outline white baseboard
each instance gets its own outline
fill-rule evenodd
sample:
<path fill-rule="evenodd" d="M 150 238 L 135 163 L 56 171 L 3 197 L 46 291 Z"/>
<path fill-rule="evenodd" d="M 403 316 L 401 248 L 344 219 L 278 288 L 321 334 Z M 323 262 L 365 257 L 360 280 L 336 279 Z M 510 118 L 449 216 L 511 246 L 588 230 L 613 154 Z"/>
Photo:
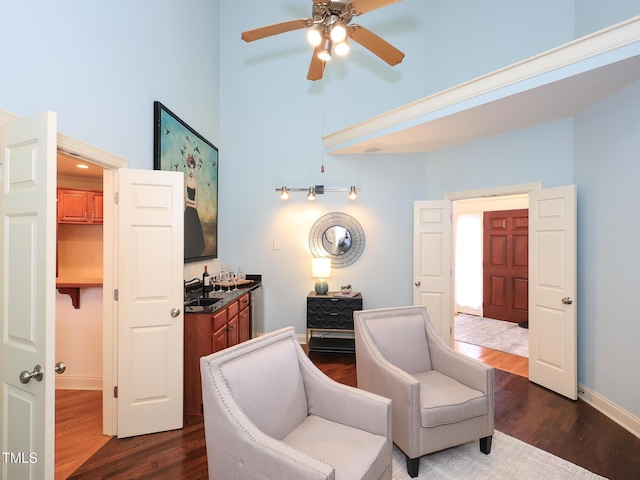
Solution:
<path fill-rule="evenodd" d="M 627 412 L 587 387 L 578 383 L 578 397 L 587 403 L 624 428 L 640 439 L 640 419 Z"/>
<path fill-rule="evenodd" d="M 93 377 L 75 376 L 61 375 L 56 377 L 56 389 L 67 390 L 103 390 L 103 381 L 102 377 Z"/>

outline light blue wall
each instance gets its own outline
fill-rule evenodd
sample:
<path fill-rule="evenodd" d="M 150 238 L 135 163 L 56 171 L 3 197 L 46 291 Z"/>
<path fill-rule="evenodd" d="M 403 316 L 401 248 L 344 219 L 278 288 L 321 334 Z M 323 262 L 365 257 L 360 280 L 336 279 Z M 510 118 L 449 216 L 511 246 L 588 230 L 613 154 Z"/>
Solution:
<path fill-rule="evenodd" d="M 530 2 L 490 2 L 489 6 L 471 0 L 452 2 L 408 0 L 368 13 L 356 20 L 406 53 L 405 61 L 393 69 L 356 43 L 347 59 L 334 58 L 327 67 L 324 81 L 312 82 L 305 80 L 311 56 L 304 29 L 249 43 L 241 42 L 239 32 L 282 21 L 309 16 L 310 4 L 295 2 L 258 3 L 248 0 L 221 3 L 221 179 L 221 205 L 232 205 L 221 213 L 221 263 L 239 264 L 265 275 L 265 330 L 293 324 L 299 334 L 305 332 L 305 296 L 314 285 L 310 274 L 309 229 L 321 215 L 337 210 L 352 214 L 362 223 L 368 240 L 362 259 L 348 269 L 334 270 L 330 283 L 333 289 L 345 282 L 363 292 L 365 308 L 411 304 L 412 300 L 412 202 L 428 197 L 431 163 L 422 155 L 368 156 L 324 156 L 325 174 L 319 173 L 323 154 L 320 138 L 324 135 L 573 39 L 573 2 L 542 1 L 532 7 Z M 541 132 L 523 157 L 519 152 L 517 135 L 510 146 L 512 154 L 499 157 L 507 165 L 517 155 L 524 166 L 526 158 L 547 164 L 559 156 L 566 164 L 556 176 L 571 172 L 570 157 L 571 141 L 552 127 L 548 138 Z M 311 207 L 300 193 L 285 204 L 274 193 L 280 185 L 303 187 L 315 184 L 341 188 L 354 184 L 363 189 L 359 200 L 353 204 L 336 194 L 324 195 Z M 514 166 L 507 178 L 527 177 Z M 281 251 L 272 250 L 273 240 L 280 240 Z"/>
<path fill-rule="evenodd" d="M 574 173 L 578 190 L 578 242 L 579 262 L 578 311 L 579 325 L 578 346 L 580 355 L 579 380 L 640 419 L 640 383 L 636 381 L 640 359 L 638 344 L 640 333 L 640 303 L 638 273 L 640 262 L 638 247 L 640 236 L 638 185 L 640 173 L 640 82 L 575 118 L 575 156 Z"/>
<path fill-rule="evenodd" d="M 616 0 L 612 1 L 600 0 L 575 0 L 575 25 L 576 37 L 580 37 L 591 33 L 635 16 L 640 15 L 640 2 L 637 0 Z"/>
<path fill-rule="evenodd" d="M 265 275 L 265 331 L 292 324 L 300 335 L 305 331 L 305 296 L 313 285 L 307 239 L 312 224 L 323 214 L 338 210 L 355 216 L 362 224 L 368 239 L 362 259 L 351 267 L 333 272 L 331 287 L 348 282 L 364 293 L 366 308 L 411 304 L 412 256 L 412 201 L 439 197 L 448 192 L 541 180 L 546 187 L 575 182 L 578 186 L 580 226 L 579 263 L 579 381 L 640 417 L 639 391 L 633 366 L 638 364 L 633 267 L 638 263 L 632 240 L 638 237 L 631 180 L 638 177 L 638 153 L 637 86 L 579 117 L 462 145 L 427 155 L 359 156 L 322 156 L 321 136 L 504 66 L 640 13 L 637 0 L 485 0 L 409 0 L 369 13 L 357 20 L 405 52 L 405 61 L 393 69 L 356 44 L 347 60 L 333 60 L 322 83 L 305 80 L 311 54 L 301 30 L 247 44 L 239 39 L 241 31 L 310 14 L 310 2 L 299 0 L 260 2 L 252 0 L 154 0 L 91 2 L 34 0 L 30 2 L 3 2 L 2 15 L 3 73 L 0 77 L 0 109 L 23 117 L 47 109 L 57 111 L 60 132 L 127 159 L 132 167 L 152 169 L 153 101 L 158 99 L 220 148 L 220 260 Z M 341 194 L 327 194 L 310 206 L 299 193 L 284 205 L 274 192 L 282 184 L 305 187 L 314 184 L 345 188 L 353 183 L 362 189 L 359 201 L 350 204 Z M 273 240 L 280 240 L 281 250 L 272 250 Z M 612 203 L 615 195 L 622 196 L 622 205 Z M 327 173 L 319 173 L 322 159 Z M 602 226 L 618 229 L 609 233 Z"/>
<path fill-rule="evenodd" d="M 114 0 L 100 3 L 69 0 L 35 0 L 27 2 L 2 2 L 1 15 L 3 20 L 0 35 L 3 65 L 0 77 L 0 109 L 24 117 L 46 110 L 57 111 L 59 131 L 73 138 L 127 159 L 131 167 L 153 169 L 153 100 L 159 100 L 216 145 L 219 137 L 219 99 L 218 0 L 135 0 Z"/>
<path fill-rule="evenodd" d="M 545 188 L 573 183 L 573 119 L 566 119 L 522 130 L 508 133 L 427 154 L 426 199 L 441 199 L 448 193 L 541 181 Z"/>

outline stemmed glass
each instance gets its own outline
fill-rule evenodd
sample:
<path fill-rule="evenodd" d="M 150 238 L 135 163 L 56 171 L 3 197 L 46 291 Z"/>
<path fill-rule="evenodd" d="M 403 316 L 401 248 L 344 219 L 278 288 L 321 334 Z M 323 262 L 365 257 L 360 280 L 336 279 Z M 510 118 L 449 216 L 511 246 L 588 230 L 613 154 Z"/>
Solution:
<path fill-rule="evenodd" d="M 216 285 L 219 279 L 219 274 L 217 273 L 213 273 L 211 274 L 212 290 L 212 295 L 215 295 L 216 289 Z"/>
<path fill-rule="evenodd" d="M 241 282 L 246 279 L 246 275 L 244 271 L 242 266 L 239 266 L 238 269 L 237 275 L 237 279 L 241 281 Z"/>

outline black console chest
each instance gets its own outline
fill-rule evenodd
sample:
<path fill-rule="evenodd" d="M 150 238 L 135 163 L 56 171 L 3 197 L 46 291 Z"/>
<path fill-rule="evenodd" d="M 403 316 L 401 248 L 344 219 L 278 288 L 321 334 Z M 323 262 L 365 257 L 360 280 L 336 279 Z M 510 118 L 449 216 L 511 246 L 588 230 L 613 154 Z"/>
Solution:
<path fill-rule="evenodd" d="M 309 351 L 336 352 L 355 352 L 354 337 L 347 338 L 325 335 L 330 332 L 348 333 L 352 334 L 354 329 L 353 316 L 353 311 L 363 309 L 363 299 L 360 293 L 354 296 L 344 295 L 338 292 L 329 292 L 323 295 L 311 291 L 307 297 L 307 343 Z"/>

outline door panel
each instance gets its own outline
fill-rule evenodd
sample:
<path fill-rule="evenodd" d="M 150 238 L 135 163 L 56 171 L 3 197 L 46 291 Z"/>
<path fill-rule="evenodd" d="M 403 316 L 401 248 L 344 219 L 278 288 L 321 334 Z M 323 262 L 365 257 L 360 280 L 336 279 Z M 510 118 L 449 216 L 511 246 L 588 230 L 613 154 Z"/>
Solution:
<path fill-rule="evenodd" d="M 413 301 L 414 305 L 426 305 L 430 319 L 442 338 L 447 344 L 451 344 L 452 298 L 452 275 L 451 244 L 452 238 L 451 211 L 451 202 L 447 200 L 441 201 L 424 201 L 414 202 L 414 290 Z"/>
<path fill-rule="evenodd" d="M 524 209 L 484 212 L 483 271 L 483 316 L 495 319 L 519 323 L 528 321 L 528 210 Z"/>
<path fill-rule="evenodd" d="M 118 175 L 119 201 L 119 242 L 120 248 L 118 297 L 118 438 L 181 428 L 183 424 L 183 240 L 183 174 L 175 172 L 121 169 Z"/>
<path fill-rule="evenodd" d="M 530 347 L 529 376 L 530 380 L 572 399 L 577 399 L 577 356 L 576 351 L 577 331 L 575 293 L 576 289 L 576 190 L 574 185 L 537 191 L 530 194 L 530 239 L 529 252 L 531 265 L 530 272 L 530 297 L 529 309 Z"/>
<path fill-rule="evenodd" d="M 55 294 L 56 158 L 57 118 L 53 112 L 45 112 L 33 117 L 12 122 L 0 128 L 0 249 L 1 253 L 0 302 L 0 366 L 1 376 L 0 409 L 1 420 L 0 445 L 3 457 L 0 461 L 1 479 L 31 479 L 54 478 L 54 427 L 55 381 L 54 376 L 55 350 Z M 38 364 L 44 371 L 41 379 L 33 378 L 24 385 L 19 379 L 22 371 L 33 372 Z"/>

